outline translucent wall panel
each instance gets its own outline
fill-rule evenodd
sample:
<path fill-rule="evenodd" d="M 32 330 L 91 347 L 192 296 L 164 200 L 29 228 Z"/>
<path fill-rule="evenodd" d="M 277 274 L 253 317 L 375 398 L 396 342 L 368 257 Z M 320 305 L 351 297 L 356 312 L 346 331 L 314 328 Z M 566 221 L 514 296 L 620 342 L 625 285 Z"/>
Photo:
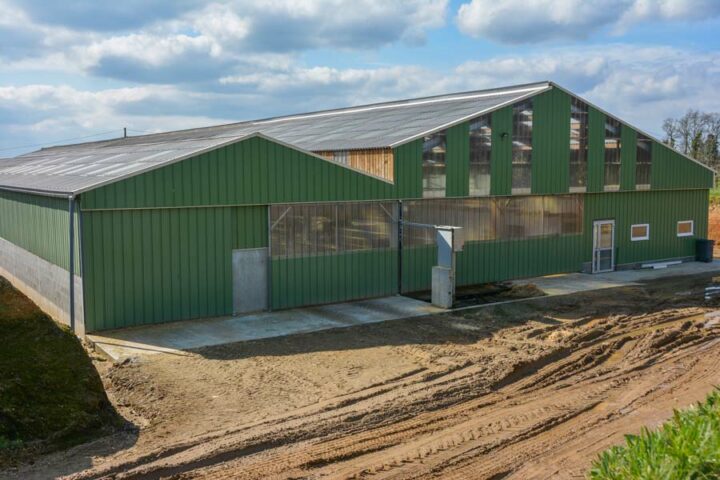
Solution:
<path fill-rule="evenodd" d="M 605 190 L 618 190 L 620 185 L 621 155 L 621 124 L 616 120 L 606 116 L 605 131 L 605 153 L 604 186 Z"/>
<path fill-rule="evenodd" d="M 422 225 L 439 225 L 460 226 L 464 228 L 465 241 L 491 240 L 495 238 L 495 201 L 490 198 L 471 198 L 469 199 L 455 199 L 421 200 L 403 202 L 403 245 L 411 246 L 435 244 L 435 232 L 432 228 L 422 227 Z"/>
<path fill-rule="evenodd" d="M 491 115 L 484 115 L 470 122 L 469 127 L 469 150 L 470 154 L 469 167 L 469 196 L 485 196 L 490 194 L 491 162 L 492 132 L 491 119 Z"/>
<path fill-rule="evenodd" d="M 570 135 L 570 141 L 569 174 L 571 191 L 585 191 L 587 187 L 588 165 L 588 105 L 574 97 L 571 100 Z"/>
<path fill-rule="evenodd" d="M 301 257 L 334 254 L 356 251 L 394 248 L 397 244 L 397 202 L 351 202 L 344 203 L 291 204 L 275 205 L 270 206 L 271 244 L 272 258 Z"/>
<path fill-rule="evenodd" d="M 424 228 L 423 225 L 446 225 L 463 227 L 465 242 L 495 240 L 514 240 L 556 235 L 581 234 L 583 227 L 583 197 L 578 195 L 554 195 L 552 196 L 529 196 L 404 201 L 403 204 L 403 246 L 431 245 L 435 243 L 435 234 L 432 228 Z"/>
<path fill-rule="evenodd" d="M 543 197 L 520 197 L 518 198 L 501 198 L 497 199 L 498 220 L 497 225 L 498 237 L 502 239 L 517 239 L 537 237 L 543 235 Z"/>
<path fill-rule="evenodd" d="M 512 160 L 512 193 L 529 193 L 531 187 L 532 157 L 533 109 L 533 103 L 532 98 L 513 105 Z"/>
<path fill-rule="evenodd" d="M 441 131 L 429 135 L 424 138 L 423 145 L 422 175 L 423 197 L 430 198 L 444 197 L 446 193 L 446 150 L 447 146 L 446 135 L 446 131 Z"/>

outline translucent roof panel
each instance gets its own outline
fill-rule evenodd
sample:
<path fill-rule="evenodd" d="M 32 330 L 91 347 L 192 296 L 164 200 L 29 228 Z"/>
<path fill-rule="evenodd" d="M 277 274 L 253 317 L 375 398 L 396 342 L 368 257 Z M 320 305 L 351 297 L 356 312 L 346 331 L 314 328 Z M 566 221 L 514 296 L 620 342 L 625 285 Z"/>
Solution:
<path fill-rule="evenodd" d="M 551 84 L 542 83 L 390 102 L 216 126 L 48 148 L 9 159 L 0 160 L 0 187 L 12 188 L 51 193 L 76 193 L 124 178 L 259 134 L 302 150 L 315 152 L 333 150 L 379 148 L 396 146 L 426 134 L 548 89 Z"/>

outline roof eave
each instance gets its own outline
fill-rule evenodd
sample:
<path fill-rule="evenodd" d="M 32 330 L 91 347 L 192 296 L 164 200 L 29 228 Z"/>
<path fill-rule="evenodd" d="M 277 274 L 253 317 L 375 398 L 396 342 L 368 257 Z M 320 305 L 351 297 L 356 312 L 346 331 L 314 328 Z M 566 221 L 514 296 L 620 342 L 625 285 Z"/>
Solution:
<path fill-rule="evenodd" d="M 36 189 L 12 186 L 0 185 L 0 190 L 16 192 L 21 193 L 26 193 L 41 196 L 46 196 L 50 197 L 63 198 L 73 197 L 79 192 L 65 191 L 56 191 L 41 189 Z"/>

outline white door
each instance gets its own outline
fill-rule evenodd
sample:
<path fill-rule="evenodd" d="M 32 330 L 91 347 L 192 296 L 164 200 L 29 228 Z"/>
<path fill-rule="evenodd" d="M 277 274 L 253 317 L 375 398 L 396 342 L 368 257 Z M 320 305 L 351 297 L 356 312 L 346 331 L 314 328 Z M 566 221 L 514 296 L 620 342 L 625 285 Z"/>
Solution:
<path fill-rule="evenodd" d="M 267 280 L 267 248 L 259 248 L 255 249 L 232 250 L 233 290 L 233 314 L 239 314 L 260 311 L 268 309 Z"/>
<path fill-rule="evenodd" d="M 596 273 L 613 271 L 615 267 L 615 255 L 614 234 L 615 220 L 603 220 L 601 221 L 595 221 L 593 225 L 593 251 L 592 272 Z"/>

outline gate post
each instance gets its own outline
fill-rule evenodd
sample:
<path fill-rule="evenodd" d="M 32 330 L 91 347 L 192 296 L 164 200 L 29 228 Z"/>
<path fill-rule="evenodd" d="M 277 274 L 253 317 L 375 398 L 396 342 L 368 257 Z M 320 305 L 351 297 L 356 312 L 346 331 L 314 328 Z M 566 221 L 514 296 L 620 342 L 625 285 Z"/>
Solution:
<path fill-rule="evenodd" d="M 436 226 L 437 258 L 437 265 L 432 268 L 432 287 L 431 296 L 432 304 L 441 308 L 447 309 L 452 308 L 455 299 L 456 269 L 456 252 L 461 251 L 464 244 L 462 236 L 462 227 L 444 226 Z"/>

